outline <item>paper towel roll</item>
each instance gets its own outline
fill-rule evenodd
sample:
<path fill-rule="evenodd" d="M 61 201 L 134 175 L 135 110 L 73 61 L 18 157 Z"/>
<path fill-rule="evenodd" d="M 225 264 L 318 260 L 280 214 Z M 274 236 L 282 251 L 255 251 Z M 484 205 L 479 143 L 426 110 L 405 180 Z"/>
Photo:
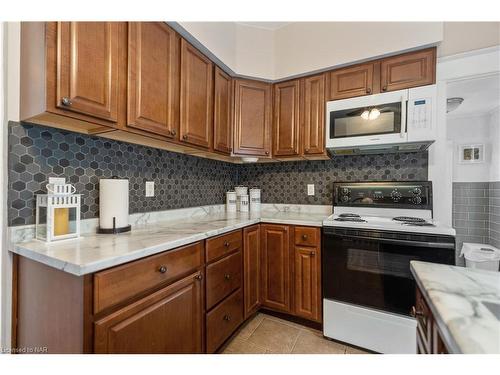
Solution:
<path fill-rule="evenodd" d="M 99 214 L 100 229 L 113 229 L 113 218 L 115 218 L 115 225 L 117 229 L 128 227 L 129 223 L 129 183 L 128 179 L 110 178 L 112 179 L 100 179 L 99 200 L 100 211 Z"/>

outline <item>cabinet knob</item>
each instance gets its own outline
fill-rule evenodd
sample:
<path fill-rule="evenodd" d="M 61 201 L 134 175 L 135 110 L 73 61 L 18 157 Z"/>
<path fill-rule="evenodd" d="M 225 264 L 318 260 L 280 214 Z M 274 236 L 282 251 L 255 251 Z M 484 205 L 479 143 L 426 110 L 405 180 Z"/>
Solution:
<path fill-rule="evenodd" d="M 65 106 L 71 106 L 72 104 L 71 100 L 67 97 L 63 97 L 61 100 L 61 104 Z"/>
<path fill-rule="evenodd" d="M 176 135 L 176 131 L 174 128 L 170 133 L 175 136 Z"/>
<path fill-rule="evenodd" d="M 198 280 L 202 280 L 203 277 L 202 274 L 199 274 L 195 276 L 195 279 Z"/>
<path fill-rule="evenodd" d="M 269 155 L 269 151 L 265 151 L 265 155 Z"/>
<path fill-rule="evenodd" d="M 382 91 L 387 91 L 387 86 L 383 86 L 382 89 Z"/>
<path fill-rule="evenodd" d="M 304 150 L 307 154 L 309 151 L 309 149 L 307 148 Z"/>
<path fill-rule="evenodd" d="M 225 241 L 224 244 L 225 247 L 229 247 L 230 243 L 227 241 Z"/>
<path fill-rule="evenodd" d="M 231 278 L 230 274 L 225 274 L 224 276 L 225 280 L 230 280 Z"/>
<path fill-rule="evenodd" d="M 311 257 L 315 257 L 316 254 L 315 251 L 311 251 L 310 255 Z"/>
<path fill-rule="evenodd" d="M 183 140 L 187 140 L 188 139 L 188 135 L 183 135 L 182 139 L 183 137 Z"/>
<path fill-rule="evenodd" d="M 304 241 L 308 239 L 308 235 L 307 234 L 303 234 L 302 237 L 302 238 Z"/>
<path fill-rule="evenodd" d="M 228 321 L 232 320 L 230 319 L 232 318 L 228 315 L 224 315 L 223 320 Z"/>
<path fill-rule="evenodd" d="M 167 267 L 163 265 L 159 267 L 158 270 L 159 272 L 163 274 L 167 272 Z"/>
<path fill-rule="evenodd" d="M 412 306 L 411 310 L 410 311 L 410 315 L 415 318 L 418 316 L 424 316 L 424 313 L 421 311 L 417 310 L 415 306 Z"/>
<path fill-rule="evenodd" d="M 366 91 L 367 94 L 371 94 L 372 90 L 371 88 L 367 88 Z"/>

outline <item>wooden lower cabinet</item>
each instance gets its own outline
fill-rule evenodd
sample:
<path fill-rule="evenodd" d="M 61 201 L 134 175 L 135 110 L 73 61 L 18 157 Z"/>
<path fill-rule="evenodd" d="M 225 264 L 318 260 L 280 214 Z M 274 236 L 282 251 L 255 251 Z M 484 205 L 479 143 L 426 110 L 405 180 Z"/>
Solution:
<path fill-rule="evenodd" d="M 262 286 L 261 290 L 262 298 L 262 306 L 278 311 L 287 313 L 291 312 L 291 293 L 290 250 L 290 228 L 288 225 L 268 224 L 261 224 L 261 262 L 262 272 L 261 276 Z"/>
<path fill-rule="evenodd" d="M 294 315 L 307 319 L 317 321 L 321 321 L 321 296 L 320 273 L 321 266 L 320 253 L 320 249 L 315 247 L 311 248 L 296 246 L 294 252 Z"/>
<path fill-rule="evenodd" d="M 244 278 L 244 315 L 245 319 L 249 317 L 258 310 L 261 304 L 261 281 L 260 242 L 260 225 L 255 225 L 243 229 Z"/>
<path fill-rule="evenodd" d="M 200 279 L 201 273 L 197 272 L 107 316 L 95 322 L 94 353 L 201 353 L 203 348 L 202 337 L 202 323 L 203 319 L 202 300 L 202 287 Z"/>
<path fill-rule="evenodd" d="M 417 286 L 416 293 L 416 303 L 414 307 L 412 307 L 411 315 L 415 317 L 417 321 L 417 350 L 418 354 L 447 354 L 449 353 L 443 340 L 435 319 L 420 289 Z"/>

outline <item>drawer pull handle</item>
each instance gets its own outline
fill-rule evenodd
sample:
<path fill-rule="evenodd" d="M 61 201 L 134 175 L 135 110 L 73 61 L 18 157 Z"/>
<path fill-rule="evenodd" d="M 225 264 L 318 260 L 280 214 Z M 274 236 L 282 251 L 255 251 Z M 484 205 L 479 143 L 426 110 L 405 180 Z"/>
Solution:
<path fill-rule="evenodd" d="M 415 318 L 419 316 L 425 316 L 423 312 L 418 310 L 417 310 L 415 306 L 412 306 L 410 313 L 411 316 Z"/>
<path fill-rule="evenodd" d="M 70 106 L 72 105 L 72 101 L 67 97 L 63 97 L 61 100 L 61 104 L 64 106 Z"/>
<path fill-rule="evenodd" d="M 224 244 L 225 247 L 229 247 L 230 243 L 227 241 L 225 241 Z"/>
<path fill-rule="evenodd" d="M 230 319 L 232 318 L 228 315 L 224 315 L 223 320 L 228 321 L 232 320 Z"/>
<path fill-rule="evenodd" d="M 229 274 L 225 274 L 224 276 L 225 280 L 230 280 L 231 279 L 231 275 Z"/>
<path fill-rule="evenodd" d="M 303 234 L 302 237 L 302 238 L 305 242 L 308 238 L 308 235 L 307 234 Z"/>
<path fill-rule="evenodd" d="M 167 272 L 167 267 L 162 265 L 162 267 L 161 265 L 158 269 L 159 272 L 163 274 Z"/>
<path fill-rule="evenodd" d="M 196 275 L 195 278 L 197 280 L 202 280 L 203 276 L 200 274 L 198 275 Z"/>

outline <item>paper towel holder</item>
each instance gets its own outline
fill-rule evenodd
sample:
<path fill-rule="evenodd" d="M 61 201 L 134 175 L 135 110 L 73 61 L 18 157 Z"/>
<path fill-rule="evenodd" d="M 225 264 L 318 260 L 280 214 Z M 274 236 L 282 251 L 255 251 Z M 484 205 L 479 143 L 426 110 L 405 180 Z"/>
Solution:
<path fill-rule="evenodd" d="M 102 234 L 117 234 L 126 232 L 131 231 L 131 225 L 129 224 L 125 226 L 121 227 L 117 227 L 116 223 L 117 221 L 116 216 L 112 216 L 112 228 L 102 228 L 100 225 L 97 229 L 97 233 Z M 112 176 L 109 180 L 127 180 L 129 179 L 120 178 L 116 176 Z M 128 198 L 127 200 L 127 213 L 128 211 Z"/>
<path fill-rule="evenodd" d="M 109 229 L 101 228 L 99 227 L 97 232 L 100 234 L 116 234 L 130 231 L 131 229 L 131 225 L 119 228 L 116 228 L 116 219 L 117 218 L 113 217 L 113 228 L 107 228 Z"/>

